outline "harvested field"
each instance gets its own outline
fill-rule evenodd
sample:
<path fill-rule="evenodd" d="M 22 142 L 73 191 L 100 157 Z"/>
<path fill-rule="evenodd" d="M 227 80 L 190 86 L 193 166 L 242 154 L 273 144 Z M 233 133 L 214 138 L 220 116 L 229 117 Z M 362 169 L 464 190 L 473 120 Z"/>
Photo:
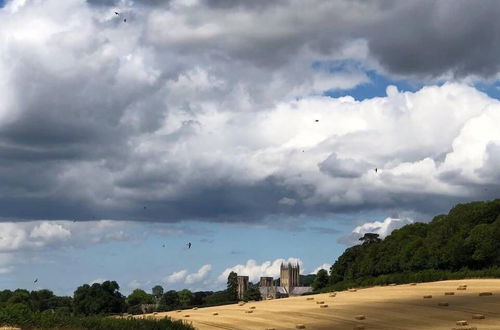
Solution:
<path fill-rule="evenodd" d="M 167 315 L 175 319 L 182 319 L 200 329 L 262 329 L 273 328 L 277 330 L 284 329 L 296 329 L 296 325 L 303 324 L 308 329 L 341 329 L 414 330 L 449 330 L 455 328 L 466 329 L 475 327 L 480 330 L 500 330 L 500 279 L 486 279 L 484 280 L 448 281 L 421 283 L 417 286 L 401 285 L 394 287 L 383 286 L 357 290 L 356 295 L 345 291 L 336 293 L 336 297 L 329 297 L 330 293 L 314 295 L 314 302 L 309 301 L 304 297 L 296 297 L 253 302 L 257 308 L 255 313 L 245 313 L 249 308 L 237 304 L 189 310 L 190 317 L 185 319 L 182 314 L 174 312 L 160 313 L 151 317 L 162 317 Z M 463 283 L 467 283 L 467 291 L 459 291 L 451 296 L 447 296 L 448 307 L 442 307 L 433 299 L 421 299 L 425 295 L 443 296 L 443 292 L 451 292 Z M 328 308 L 319 308 L 315 300 L 324 301 Z M 480 292 L 493 292 L 492 296 L 487 297 L 479 296 Z M 457 320 L 468 322 L 466 327 L 457 325 Z M 363 320 L 356 320 L 355 316 L 362 315 L 367 317 Z M 219 316 L 214 316 L 213 312 L 218 312 Z"/>

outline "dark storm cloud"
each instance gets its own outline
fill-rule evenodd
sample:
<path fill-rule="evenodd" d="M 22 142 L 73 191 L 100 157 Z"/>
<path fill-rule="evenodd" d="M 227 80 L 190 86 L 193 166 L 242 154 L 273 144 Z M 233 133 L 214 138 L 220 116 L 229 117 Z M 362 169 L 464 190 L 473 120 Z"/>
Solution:
<path fill-rule="evenodd" d="M 204 0 L 204 2 L 208 7 L 220 9 L 231 9 L 237 7 L 241 7 L 249 9 L 262 9 L 271 6 L 281 5 L 285 5 L 287 1 L 285 0 L 255 0 L 251 1 L 243 0 Z"/>
<path fill-rule="evenodd" d="M 134 5 L 141 6 L 141 5 L 150 6 L 168 6 L 170 0 L 136 0 L 135 2 L 134 0 Z M 116 6 L 120 4 L 120 0 L 87 0 L 88 3 L 95 6 Z"/>
<path fill-rule="evenodd" d="M 359 177 L 369 169 L 374 167 L 370 164 L 366 162 L 350 159 L 338 159 L 336 154 L 332 153 L 327 159 L 318 165 L 321 171 L 326 173 L 334 177 L 349 178 L 355 178 Z"/>
<path fill-rule="evenodd" d="M 429 76 L 433 77 L 447 73 L 451 73 L 457 76 L 465 76 L 473 74 L 485 77 L 493 76 L 499 71 L 500 61 L 497 55 L 500 50 L 500 22 L 498 18 L 500 11 L 500 3 L 494 0 L 478 1 L 425 1 L 406 1 L 397 3 L 381 12 L 376 22 L 370 25 L 370 29 L 361 31 L 360 36 L 368 40 L 370 51 L 389 72 L 406 75 Z"/>
<path fill-rule="evenodd" d="M 468 119 L 478 115 L 489 100 L 466 86 L 441 86 L 424 93 L 401 95 L 395 91 L 373 103 L 342 101 L 320 97 L 310 98 L 319 73 L 310 67 L 319 56 L 331 61 L 371 61 L 373 55 L 390 73 L 432 77 L 450 71 L 456 75 L 485 74 L 484 65 L 495 69 L 497 36 L 486 30 L 498 5 L 485 1 L 492 11 L 460 1 L 450 10 L 444 2 L 418 1 L 238 1 L 206 0 L 193 4 L 178 2 L 169 7 L 167 1 L 135 1 L 132 8 L 135 25 L 124 24 L 104 6 L 117 6 L 122 2 L 89 0 L 89 4 L 77 2 L 50 13 L 28 1 L 34 12 L 0 17 L 10 21 L 0 33 L 5 43 L 0 60 L 1 83 L 9 97 L 0 98 L 0 217 L 19 219 L 109 219 L 174 222 L 185 220 L 250 222 L 277 217 L 315 216 L 399 208 L 429 214 L 446 211 L 450 204 L 466 199 L 448 191 L 432 192 L 433 178 L 468 186 L 463 174 L 452 166 L 440 176 L 428 167 L 419 167 L 422 160 L 440 155 L 440 164 L 446 163 L 455 137 Z M 499 151 L 491 146 L 487 162 L 479 175 L 493 177 Z M 368 58 L 340 54 L 351 41 L 355 51 L 364 51 L 368 45 Z M 335 72 L 324 71 L 318 84 L 330 89 Z M 29 19 L 42 23 L 32 32 L 21 29 Z M 478 107 L 467 119 L 452 111 Z M 68 14 L 76 12 L 83 21 L 67 25 Z M 319 114 L 322 120 L 311 128 L 302 115 L 307 113 L 311 122 Z M 429 105 L 444 117 L 432 115 L 434 127 L 425 110 Z M 302 98 L 306 105 L 298 110 L 288 111 L 288 106 L 299 106 Z M 375 175 L 373 164 L 388 167 Z M 469 48 L 461 45 L 476 35 Z M 445 128 L 457 126 L 456 130 L 444 135 Z M 425 139 L 418 136 L 425 122 Z M 470 104 L 457 96 L 470 97 Z M 496 32 L 496 23 L 488 26 Z M 317 232 L 331 231 L 317 227 Z M 288 121 L 295 123 L 285 130 Z"/>

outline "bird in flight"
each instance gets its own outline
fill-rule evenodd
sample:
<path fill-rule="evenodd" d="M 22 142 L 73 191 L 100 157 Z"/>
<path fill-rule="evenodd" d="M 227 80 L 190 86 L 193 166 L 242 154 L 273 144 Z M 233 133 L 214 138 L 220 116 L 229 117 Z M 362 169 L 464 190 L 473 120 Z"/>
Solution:
<path fill-rule="evenodd" d="M 115 11 L 115 13 L 114 11 L 115 15 L 118 15 L 119 17 L 120 13 Z"/>
<path fill-rule="evenodd" d="M 188 247 L 188 249 L 190 249 L 192 245 L 190 241 L 187 245 Z"/>
<path fill-rule="evenodd" d="M 163 244 L 162 247 L 165 248 L 165 244 Z"/>
<path fill-rule="evenodd" d="M 124 18 L 123 22 L 127 22 L 126 18 L 125 20 Z"/>
<path fill-rule="evenodd" d="M 319 122 L 318 118 L 317 120 L 316 118 L 315 122 Z"/>
<path fill-rule="evenodd" d="M 376 168 L 374 170 L 376 174 L 378 172 L 378 168 Z"/>
<path fill-rule="evenodd" d="M 38 278 L 37 277 L 34 281 L 34 283 L 37 283 L 38 282 Z"/>

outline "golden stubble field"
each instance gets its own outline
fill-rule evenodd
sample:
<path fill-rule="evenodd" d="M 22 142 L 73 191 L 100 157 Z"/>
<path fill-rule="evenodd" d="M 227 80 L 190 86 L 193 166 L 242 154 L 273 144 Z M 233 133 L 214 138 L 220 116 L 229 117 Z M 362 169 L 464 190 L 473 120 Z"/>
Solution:
<path fill-rule="evenodd" d="M 140 317 L 163 317 L 167 315 L 174 319 L 181 319 L 200 329 L 295 329 L 298 324 L 303 324 L 306 329 L 372 329 L 425 330 L 432 329 L 441 330 L 459 329 L 500 330 L 500 279 L 467 280 L 420 283 L 414 286 L 408 284 L 360 289 L 354 292 L 345 291 L 337 292 L 335 297 L 325 294 L 246 303 L 243 307 L 238 304 L 178 311 L 145 315 Z M 473 319 L 474 314 L 484 315 L 484 319 Z M 482 292 L 491 292 L 492 296 L 478 296 Z M 467 286 L 466 290 L 457 290 L 458 286 L 463 284 Z M 466 321 L 467 325 L 457 325 L 457 321 Z M 322 300 L 329 307 L 319 307 Z M 356 320 L 361 315 L 365 316 L 364 320 Z M 433 298 L 422 298 L 431 294 Z"/>

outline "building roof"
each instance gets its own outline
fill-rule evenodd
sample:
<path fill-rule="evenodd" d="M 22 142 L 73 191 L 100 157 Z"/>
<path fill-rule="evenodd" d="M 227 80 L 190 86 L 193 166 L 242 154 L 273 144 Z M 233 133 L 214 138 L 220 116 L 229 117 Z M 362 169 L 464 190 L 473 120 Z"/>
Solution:
<path fill-rule="evenodd" d="M 301 295 L 305 293 L 312 292 L 312 287 L 308 286 L 306 287 L 294 287 L 292 290 L 291 295 Z"/>

